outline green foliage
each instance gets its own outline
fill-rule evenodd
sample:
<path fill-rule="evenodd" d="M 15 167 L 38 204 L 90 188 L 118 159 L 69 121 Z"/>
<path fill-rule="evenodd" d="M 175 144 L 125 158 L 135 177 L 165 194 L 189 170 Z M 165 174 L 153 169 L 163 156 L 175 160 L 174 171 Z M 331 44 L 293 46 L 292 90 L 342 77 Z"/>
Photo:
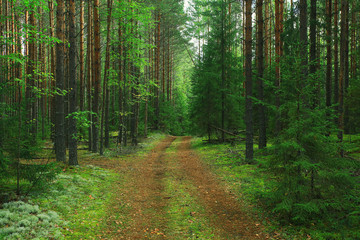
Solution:
<path fill-rule="evenodd" d="M 357 106 L 360 106 L 360 77 L 356 77 L 358 78 L 352 79 L 353 83 L 348 90 L 348 93 L 345 102 L 345 107 L 346 105 L 349 109 L 349 117 L 350 131 L 353 133 L 359 133 L 360 131 L 360 108 Z"/>
<path fill-rule="evenodd" d="M 282 104 L 277 110 L 274 120 L 278 117 L 282 127 L 281 131 L 276 133 L 273 145 L 268 150 L 271 155 L 258 161 L 264 169 L 271 177 L 262 193 L 258 195 L 260 201 L 267 209 L 277 216 L 282 224 L 293 224 L 299 226 L 304 226 L 310 229 L 316 228 L 319 232 L 328 232 L 328 237 L 335 232 L 341 232 L 350 238 L 356 236 L 356 233 L 351 233 L 360 217 L 351 215 L 359 210 L 360 197 L 357 185 L 358 177 L 353 175 L 360 167 L 359 161 L 339 157 L 338 151 L 345 146 L 337 143 L 337 138 L 327 136 L 337 130 L 333 127 L 331 111 L 319 103 L 320 91 L 317 86 L 320 77 L 320 71 L 311 75 L 304 74 L 299 48 L 297 41 L 288 41 L 286 47 L 287 55 L 283 57 L 281 64 L 282 78 L 282 84 L 278 92 L 283 100 Z M 285 30 L 285 39 L 292 39 L 292 35 L 287 35 Z M 322 239 L 327 239 L 324 234 Z"/>
<path fill-rule="evenodd" d="M 213 19 L 209 22 L 211 30 L 207 37 L 207 42 L 202 48 L 203 53 L 196 63 L 192 77 L 192 90 L 190 116 L 192 120 L 194 133 L 211 135 L 211 129 L 215 127 L 222 127 L 222 112 L 224 112 L 224 128 L 227 129 L 235 130 L 242 125 L 241 112 L 241 107 L 242 100 L 241 93 L 242 89 L 240 68 L 239 67 L 240 60 L 235 53 L 236 46 L 230 52 L 228 47 L 236 44 L 235 37 L 236 30 L 234 25 L 228 24 L 228 20 L 222 12 L 226 6 L 221 2 L 211 0 L 211 4 L 204 8 L 204 16 Z"/>

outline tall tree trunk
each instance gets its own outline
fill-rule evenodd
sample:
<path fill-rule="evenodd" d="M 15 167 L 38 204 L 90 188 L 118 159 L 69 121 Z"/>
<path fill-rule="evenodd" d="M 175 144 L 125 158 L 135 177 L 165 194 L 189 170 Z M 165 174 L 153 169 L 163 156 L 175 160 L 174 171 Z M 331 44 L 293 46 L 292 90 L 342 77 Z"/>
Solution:
<path fill-rule="evenodd" d="M 124 121 L 123 110 L 124 110 L 123 99 L 124 98 L 123 93 L 123 87 L 122 89 L 124 78 L 124 73 L 123 68 L 124 70 L 123 51 L 123 40 L 122 23 L 122 19 L 120 19 L 119 24 L 118 36 L 119 38 L 119 50 L 118 50 L 120 54 L 119 61 L 119 110 L 119 124 L 118 141 L 121 146 L 123 138 Z"/>
<path fill-rule="evenodd" d="M 56 113 L 55 124 L 55 146 L 56 160 L 60 162 L 65 162 L 66 160 L 65 132 L 64 125 L 65 120 L 64 111 L 64 96 L 61 94 L 56 94 L 55 99 L 55 109 Z M 57 42 L 56 45 L 56 88 L 60 91 L 64 90 L 64 55 L 64 42 Z M 64 32 L 63 32 L 65 21 L 64 16 L 64 12 L 65 6 L 63 0 L 57 0 L 57 14 L 56 37 L 59 39 L 64 39 Z"/>
<path fill-rule="evenodd" d="M 311 0 L 310 21 L 310 60 L 309 73 L 313 76 L 311 76 L 314 80 L 315 78 L 315 74 L 317 70 L 317 64 L 316 60 L 317 56 L 317 49 L 316 42 L 317 44 L 316 33 L 316 28 L 317 22 L 316 15 L 317 13 L 316 0 Z M 314 85 L 315 87 L 314 96 L 312 97 L 311 106 L 314 107 L 319 104 L 318 103 L 318 97 L 319 93 L 317 91 L 319 83 L 315 79 Z"/>
<path fill-rule="evenodd" d="M 79 105 L 80 111 L 84 111 L 84 96 L 85 92 L 84 71 L 84 4 L 83 0 L 80 0 L 80 48 L 79 63 L 80 67 L 79 78 Z"/>
<path fill-rule="evenodd" d="M 258 84 L 258 98 L 260 101 L 264 101 L 264 88 L 263 84 L 264 66 L 264 41 L 263 32 L 264 28 L 263 9 L 263 0 L 257 0 L 257 15 L 258 21 L 257 44 L 257 48 L 258 78 L 257 80 Z M 260 104 L 259 107 L 259 149 L 262 149 L 266 147 L 266 123 L 265 108 L 264 104 Z"/>
<path fill-rule="evenodd" d="M 157 10 L 157 13 L 156 18 L 158 22 L 157 24 L 155 38 L 156 53 L 155 54 L 155 83 L 159 85 L 160 81 L 160 44 L 161 24 L 161 15 L 160 10 Z M 155 129 L 158 130 L 159 128 L 160 115 L 159 102 L 159 91 L 160 85 L 159 87 L 155 87 Z"/>
<path fill-rule="evenodd" d="M 93 24 L 92 17 L 92 12 L 91 1 L 89 1 L 88 4 L 88 14 L 87 35 L 87 104 L 87 108 L 89 112 L 88 117 L 88 119 L 91 123 L 93 115 L 91 114 L 92 110 L 92 82 L 93 74 L 92 68 L 93 64 L 93 39 L 92 35 L 93 31 L 92 24 Z M 92 124 L 89 124 L 88 133 L 88 150 L 92 152 L 92 143 L 93 139 L 92 130 Z"/>
<path fill-rule="evenodd" d="M 44 140 L 46 136 L 45 135 L 45 129 L 46 109 L 46 101 L 47 95 L 42 93 L 40 100 L 38 109 L 41 109 L 41 134 L 42 140 Z M 45 44 L 39 42 L 38 61 L 40 64 L 40 68 L 42 73 L 46 74 L 47 73 L 45 57 Z M 42 17 L 40 17 L 38 27 L 38 31 L 41 31 L 44 27 L 44 16 L 42 12 L 42 8 L 39 8 L 38 14 Z M 45 93 L 46 91 L 46 85 L 47 79 L 45 78 L 42 79 L 42 75 L 39 80 L 39 88 Z M 14 29 L 14 23 L 13 25 L 13 31 Z M 14 38 L 16 39 L 15 35 L 14 33 Z"/>
<path fill-rule="evenodd" d="M 345 99 L 346 98 L 348 93 L 348 89 L 350 85 L 349 62 L 349 38 L 350 34 L 349 29 L 349 18 L 350 20 L 349 10 L 350 2 L 347 0 L 346 3 L 345 9 L 346 13 L 345 26 L 345 50 L 344 55 L 345 53 L 344 59 L 345 57 L 345 63 L 344 68 L 345 66 L 344 73 L 344 94 L 343 98 Z M 350 129 L 349 124 L 350 124 L 349 119 L 349 106 L 344 104 L 344 131 L 345 135 L 350 133 Z"/>
<path fill-rule="evenodd" d="M 225 24 L 226 20 L 225 16 L 226 6 L 224 0 L 222 0 L 221 11 L 221 62 L 221 128 L 225 130 L 225 85 L 226 81 L 225 54 L 226 49 L 225 34 Z M 225 134 L 223 130 L 221 133 L 221 141 L 225 142 Z M 245 66 L 249 67 L 248 65 Z"/>
<path fill-rule="evenodd" d="M 109 96 L 108 85 L 108 77 L 110 66 L 110 36 L 111 26 L 112 4 L 112 0 L 108 0 L 107 2 L 108 6 L 107 27 L 106 50 L 105 66 L 104 70 L 103 91 L 103 99 L 101 123 L 100 140 L 100 153 L 102 156 L 103 152 L 103 136 L 104 122 L 105 124 L 105 137 L 108 139 L 104 142 L 107 142 L 104 147 L 108 147 L 109 139 L 109 126 L 108 113 L 109 102 L 108 104 L 109 99 L 108 94 Z"/>
<path fill-rule="evenodd" d="M 101 75 L 101 56 L 100 52 L 101 48 L 100 35 L 100 29 L 99 4 L 99 0 L 94 0 L 94 10 L 93 8 L 94 14 L 94 84 L 93 109 L 94 114 L 93 119 L 93 141 L 92 152 L 98 152 L 98 134 L 99 134 L 98 130 L 99 120 L 99 107 Z"/>
<path fill-rule="evenodd" d="M 51 96 L 50 98 L 51 104 L 50 110 L 51 120 L 51 138 L 54 142 L 55 140 L 55 129 L 54 129 L 56 117 L 55 108 L 55 96 Z M 55 81 L 55 77 L 56 73 L 55 64 L 56 61 L 55 48 L 54 46 L 50 46 L 51 56 L 51 73 L 53 78 L 51 80 L 51 90 L 54 91 L 56 82 Z M 49 17 L 50 31 L 50 35 L 51 37 L 55 37 L 54 31 L 55 27 L 54 22 L 54 4 L 53 0 L 50 0 L 48 4 L 49 4 Z"/>
<path fill-rule="evenodd" d="M 69 153 L 69 165 L 78 165 L 77 154 L 77 136 L 76 117 L 73 115 L 77 112 L 76 106 L 77 108 L 77 89 L 76 58 L 76 36 L 75 21 L 75 17 L 76 9 L 75 0 L 69 0 L 69 41 L 70 45 L 69 54 L 69 97 Z"/>
<path fill-rule="evenodd" d="M 305 0 L 300 0 L 300 6 L 299 4 L 300 12 L 300 50 L 301 64 L 302 70 L 301 68 L 302 77 L 301 75 L 302 81 L 302 86 L 305 86 L 305 82 L 307 78 L 308 72 L 308 53 L 307 48 L 308 42 L 307 27 L 308 29 L 307 18 L 307 1 Z"/>
<path fill-rule="evenodd" d="M 332 0 L 327 0 L 326 3 L 326 34 L 327 54 L 326 58 L 327 60 L 326 81 L 326 100 L 327 114 L 328 119 L 330 115 L 328 111 L 330 110 L 331 105 L 332 85 Z"/>
<path fill-rule="evenodd" d="M 355 1 L 353 1 L 352 6 L 352 17 L 351 24 L 352 22 L 351 41 L 351 78 L 354 79 L 355 79 L 356 75 L 357 64 L 356 51 L 356 42 L 357 38 L 356 33 L 356 27 L 358 22 L 356 20 L 356 16 L 358 12 L 356 10 L 356 6 Z"/>
<path fill-rule="evenodd" d="M 280 92 L 279 94 L 280 89 L 281 79 L 280 64 L 282 47 L 280 46 L 282 45 L 281 41 L 282 21 L 281 4 L 282 0 L 275 0 L 275 46 L 276 64 L 275 71 L 276 77 L 275 81 L 276 93 L 276 103 L 275 103 L 277 108 L 276 127 L 277 135 L 281 130 L 281 126 L 280 101 Z"/>
<path fill-rule="evenodd" d="M 64 80 L 65 78 L 64 86 L 65 90 L 69 92 L 69 48 L 65 43 L 64 48 Z M 65 144 L 68 149 L 69 145 L 69 137 L 70 139 L 69 132 L 69 118 L 67 118 L 67 117 L 69 113 L 69 99 L 70 95 L 68 94 L 67 94 L 64 99 L 64 103 L 65 105 L 64 109 L 65 121 Z M 64 37 L 63 42 L 68 41 L 69 37 L 69 19 L 68 14 L 65 14 L 65 23 L 63 31 L 64 31 Z M 65 0 L 65 13 L 69 13 L 69 0 Z"/>
<path fill-rule="evenodd" d="M 170 38 L 171 40 L 170 31 L 170 27 L 168 27 L 168 36 L 167 40 L 168 38 L 167 47 L 167 100 L 169 103 L 170 99 L 170 83 L 171 85 L 170 80 Z"/>
<path fill-rule="evenodd" d="M 246 135 L 246 160 L 252 163 L 253 159 L 253 117 L 252 94 L 252 0 L 246 0 L 246 17 L 245 40 L 245 45 L 246 75 L 245 85 L 246 93 L 246 97 L 245 95 L 246 103 L 245 107 L 246 111 L 245 113 Z"/>
<path fill-rule="evenodd" d="M 339 129 L 338 136 L 339 141 L 341 142 L 343 141 L 344 125 L 344 104 L 345 84 L 347 71 L 346 67 L 347 48 L 346 43 L 347 45 L 347 34 L 348 2 L 347 0 L 342 0 L 341 3 L 341 21 L 340 52 L 340 64 L 339 87 L 339 116 L 338 125 Z M 345 156 L 344 155 L 344 150 L 342 149 L 341 148 L 340 153 L 341 157 Z"/>
<path fill-rule="evenodd" d="M 162 49 L 162 86 L 161 90 L 162 98 L 162 102 L 165 102 L 166 91 L 165 90 L 165 85 L 166 81 L 165 76 L 166 70 L 165 66 L 166 58 L 166 26 L 163 26 L 162 33 L 161 43 Z"/>
<path fill-rule="evenodd" d="M 4 130 L 4 123 L 3 119 L 4 117 L 4 113 L 2 110 L 0 113 L 0 132 L 3 132 Z M 4 138 L 3 134 L 0 134 L 0 155 L 4 154 L 3 153 L 3 146 Z M 0 38 L 0 55 L 1 55 L 5 54 L 2 52 L 4 51 L 3 46 L 3 38 Z M 0 0 L 0 16 L 3 16 L 3 2 L 4 1 Z M 4 78 L 2 70 L 0 73 L 0 83 L 2 86 L 4 82 Z M 3 36 L 3 21 L 0 21 L 0 36 Z M 0 94 L 0 104 L 3 105 L 4 103 L 4 94 Z M 4 60 L 0 59 L 0 67 L 4 66 L 3 65 L 3 61 Z"/>
<path fill-rule="evenodd" d="M 264 33 L 265 39 L 265 44 L 264 48 L 265 58 L 265 67 L 269 66 L 270 65 L 269 52 L 270 49 L 269 49 L 271 42 L 270 17 L 270 1 L 272 0 L 265 0 L 265 22 L 264 20 L 265 26 L 265 35 Z"/>
<path fill-rule="evenodd" d="M 29 56 L 29 60 L 27 68 L 27 73 L 28 79 L 26 89 L 26 97 L 27 107 L 28 119 L 29 133 L 35 142 L 36 136 L 36 120 L 37 122 L 36 107 L 37 100 L 34 94 L 34 90 L 36 86 L 35 76 L 36 54 L 36 36 L 32 34 L 29 40 L 29 50 L 28 54 Z M 29 22 L 30 28 L 35 31 L 36 23 L 35 14 L 34 10 L 30 13 Z"/>
<path fill-rule="evenodd" d="M 339 50 L 338 41 L 339 43 L 338 36 L 339 29 L 338 24 L 338 18 L 339 14 L 338 5 L 339 4 L 338 0 L 334 0 L 334 49 L 334 92 L 334 98 L 333 103 L 335 106 L 335 111 L 338 112 L 339 108 L 338 109 L 339 97 Z M 335 118 L 335 122 L 338 126 L 338 118 Z"/>

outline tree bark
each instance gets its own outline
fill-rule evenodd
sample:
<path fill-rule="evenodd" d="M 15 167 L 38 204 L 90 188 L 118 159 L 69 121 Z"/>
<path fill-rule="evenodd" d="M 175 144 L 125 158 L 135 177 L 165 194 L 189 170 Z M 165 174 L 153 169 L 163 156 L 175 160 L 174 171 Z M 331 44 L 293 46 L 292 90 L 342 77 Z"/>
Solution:
<path fill-rule="evenodd" d="M 37 51 L 36 42 L 36 35 L 32 35 L 28 38 L 29 44 L 29 51 L 28 53 L 29 57 L 29 61 L 27 67 L 27 75 L 28 77 L 26 87 L 26 98 L 28 118 L 29 134 L 34 142 L 36 138 L 36 126 L 37 116 L 36 112 L 37 104 L 37 99 L 34 94 L 34 88 L 36 87 L 36 83 L 35 79 L 36 77 L 34 72 L 36 64 L 36 49 Z M 30 13 L 29 20 L 30 29 L 35 30 L 36 25 L 35 10 Z"/>
<path fill-rule="evenodd" d="M 313 76 L 311 76 L 314 80 L 315 88 L 316 88 L 313 93 L 314 95 L 312 98 L 311 106 L 314 108 L 318 105 L 318 101 L 319 95 L 318 97 L 319 92 L 317 91 L 319 84 L 317 81 L 315 74 L 317 70 L 317 60 L 316 62 L 317 54 L 317 48 L 316 43 L 317 45 L 316 33 L 316 29 L 317 21 L 316 17 L 317 13 L 316 0 L 311 0 L 310 15 L 310 60 L 309 73 Z"/>
<path fill-rule="evenodd" d="M 61 92 L 55 95 L 55 116 L 56 114 L 55 123 L 55 146 L 56 160 L 59 162 L 65 162 L 66 160 L 65 132 L 64 125 L 65 120 L 64 111 L 64 97 Z M 59 92 L 64 90 L 64 55 L 64 42 L 57 42 L 56 45 L 56 87 Z M 64 39 L 64 32 L 63 32 L 65 21 L 64 16 L 64 12 L 65 6 L 63 0 L 57 0 L 57 14 L 56 37 L 59 39 Z"/>
<path fill-rule="evenodd" d="M 119 24 L 118 36 L 119 38 L 119 48 L 118 50 L 120 54 L 119 60 L 119 103 L 119 127 L 118 138 L 118 142 L 121 146 L 123 138 L 124 120 L 123 114 L 122 114 L 124 109 L 123 100 L 123 88 L 122 88 L 124 80 L 124 73 L 123 68 L 124 70 L 123 51 L 123 40 L 122 23 L 122 19 L 120 19 Z"/>
<path fill-rule="evenodd" d="M 84 70 L 84 4 L 83 0 L 80 0 L 80 42 L 79 40 L 80 46 L 79 63 L 80 67 L 79 78 L 79 105 L 80 111 L 84 111 L 84 97 L 85 93 Z"/>
<path fill-rule="evenodd" d="M 54 142 L 55 140 L 55 128 L 54 130 L 56 116 L 55 111 L 55 96 L 51 96 L 50 99 L 51 103 L 50 106 L 51 123 L 51 138 Z M 55 79 L 56 71 L 55 66 L 56 58 L 55 51 L 55 47 L 51 46 L 50 45 L 51 57 L 51 72 L 52 76 L 51 81 L 51 90 L 54 91 L 56 82 Z M 48 4 L 49 4 L 49 17 L 50 31 L 50 35 L 51 37 L 55 37 L 54 32 L 55 27 L 54 22 L 54 7 L 53 0 L 50 0 Z"/>
<path fill-rule="evenodd" d="M 328 108 L 327 113 L 327 118 L 330 115 L 328 111 L 331 106 L 332 85 L 332 23 L 332 0 L 327 0 L 326 3 L 326 34 L 327 54 L 326 58 L 327 60 L 326 81 L 326 107 Z"/>
<path fill-rule="evenodd" d="M 92 117 L 93 115 L 91 114 L 92 108 L 92 80 L 93 76 L 92 71 L 93 54 L 92 35 L 93 30 L 92 29 L 92 10 L 91 3 L 89 0 L 88 5 L 88 11 L 87 42 L 87 104 L 87 108 L 89 112 L 88 116 L 88 120 L 92 123 Z M 93 139 L 92 130 L 92 124 L 89 124 L 88 133 L 88 147 L 89 151 L 92 151 L 92 143 Z"/>
<path fill-rule="evenodd" d="M 258 21 L 257 44 L 257 49 L 258 77 L 257 81 L 258 85 L 258 99 L 262 102 L 264 101 L 264 88 L 263 84 L 264 66 L 264 42 L 263 31 L 264 27 L 263 10 L 263 0 L 257 0 L 257 15 Z M 266 122 L 265 107 L 263 103 L 259 104 L 259 149 L 262 149 L 266 147 Z"/>
<path fill-rule="evenodd" d="M 76 118 L 74 114 L 77 112 L 76 105 L 77 107 L 77 85 L 76 62 L 76 38 L 75 19 L 76 7 L 75 0 L 69 0 L 69 44 L 70 42 L 69 56 L 69 114 L 69 165 L 78 165 L 77 152 L 77 128 L 76 124 L 77 124 Z"/>
<path fill-rule="evenodd" d="M 224 0 L 222 0 L 221 11 L 221 43 L 220 41 L 221 47 L 221 128 L 225 130 L 225 88 L 226 78 L 225 53 L 226 49 L 225 32 L 225 24 L 226 20 L 225 16 L 226 6 L 224 2 Z M 221 134 L 221 141 L 225 141 L 225 135 L 223 131 Z"/>
<path fill-rule="evenodd" d="M 344 68 L 345 66 L 344 73 L 344 99 L 346 98 L 348 93 L 348 89 L 350 85 L 350 76 L 349 71 L 350 67 L 349 56 L 349 47 L 350 43 L 349 38 L 350 34 L 349 29 L 349 23 L 350 17 L 349 12 L 350 2 L 346 0 L 345 12 L 346 10 L 345 29 L 345 50 L 344 55 L 345 53 L 344 59 L 345 57 L 345 63 Z M 348 104 L 344 104 L 344 133 L 349 135 L 350 131 L 349 112 L 349 108 Z"/>
<path fill-rule="evenodd" d="M 265 39 L 264 53 L 265 55 L 265 67 L 268 67 L 270 64 L 269 48 L 271 43 L 271 39 L 270 24 L 270 0 L 265 0 L 265 22 L 264 20 L 265 26 L 265 35 L 264 33 Z"/>
<path fill-rule="evenodd" d="M 161 15 L 160 10 L 157 10 L 156 20 L 158 21 L 156 29 L 155 43 L 156 47 L 155 58 L 155 83 L 159 86 L 155 88 L 155 129 L 157 130 L 159 129 L 160 113 L 159 98 L 160 96 L 159 91 L 160 85 L 159 87 L 160 82 L 160 44 L 161 24 Z"/>
<path fill-rule="evenodd" d="M 93 153 L 98 151 L 98 142 L 99 138 L 98 134 L 99 134 L 98 128 L 99 124 L 99 101 L 100 97 L 101 69 L 101 55 L 100 28 L 99 4 L 99 0 L 94 0 L 94 7 L 93 11 L 94 19 L 94 87 L 93 105 L 92 107 L 94 115 L 93 117 L 92 132 L 93 136 L 92 149 Z"/>
<path fill-rule="evenodd" d="M 276 103 L 275 103 L 277 108 L 276 125 L 276 130 L 277 134 L 281 131 L 281 127 L 280 100 L 280 95 L 279 90 L 280 92 L 281 76 L 280 62 L 282 51 L 281 43 L 282 19 L 281 4 L 282 0 L 275 0 L 275 42 L 276 64 L 275 70 L 276 78 L 275 76 L 276 97 Z"/>
<path fill-rule="evenodd" d="M 252 0 L 246 0 L 246 12 L 245 45 L 245 49 L 246 71 L 246 78 L 245 82 L 246 96 L 245 95 L 246 103 L 245 107 L 246 111 L 245 113 L 246 135 L 246 160 L 252 163 L 253 159 L 253 113 L 252 98 L 251 100 L 252 94 L 252 8 Z"/>
<path fill-rule="evenodd" d="M 334 98 L 333 103 L 335 106 L 335 111 L 338 112 L 339 108 L 338 109 L 339 97 L 339 50 L 338 41 L 339 43 L 338 36 L 339 29 L 338 24 L 338 13 L 339 15 L 338 6 L 338 0 L 334 0 L 334 37 L 333 35 L 334 41 L 334 90 Z M 338 125 L 338 118 L 335 118 L 335 124 Z"/>
<path fill-rule="evenodd" d="M 340 51 L 340 64 L 339 87 L 339 107 L 338 118 L 339 116 L 338 125 L 339 130 L 338 133 L 338 138 L 341 143 L 343 141 L 344 125 L 344 101 L 345 87 L 346 75 L 348 72 L 346 68 L 346 60 L 347 56 L 348 56 L 346 52 L 347 50 L 347 45 L 346 47 L 347 41 L 347 33 L 348 5 L 348 1 L 346 0 L 342 0 L 341 3 L 341 20 Z M 340 151 L 340 156 L 343 157 L 344 155 L 344 151 L 342 148 Z"/>
<path fill-rule="evenodd" d="M 302 77 L 301 75 L 302 81 L 301 86 L 305 86 L 305 82 L 307 78 L 308 72 L 308 53 L 307 48 L 308 42 L 307 27 L 308 29 L 307 18 L 307 1 L 305 0 L 300 0 L 300 6 L 299 4 L 300 12 L 300 50 L 301 64 L 302 70 L 301 68 Z"/>
<path fill-rule="evenodd" d="M 108 80 L 108 74 L 110 67 L 110 36 L 111 26 L 112 4 L 112 0 L 108 0 L 107 3 L 108 4 L 107 29 L 106 46 L 104 75 L 103 86 L 103 99 L 101 123 L 100 140 L 100 153 L 102 156 L 103 152 L 103 143 L 104 141 L 103 137 L 104 123 L 105 125 L 105 138 L 108 140 L 105 140 L 105 147 L 108 147 L 109 141 L 109 118 L 108 120 L 109 114 L 109 108 L 108 110 L 109 105 L 108 100 L 109 102 Z"/>

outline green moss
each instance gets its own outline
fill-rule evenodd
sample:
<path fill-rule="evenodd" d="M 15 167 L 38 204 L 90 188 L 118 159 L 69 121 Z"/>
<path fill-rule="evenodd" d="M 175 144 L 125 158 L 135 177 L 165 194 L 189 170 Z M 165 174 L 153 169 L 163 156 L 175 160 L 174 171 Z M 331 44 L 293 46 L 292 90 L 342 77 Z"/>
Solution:
<path fill-rule="evenodd" d="M 70 169 L 59 175 L 56 181 L 49 190 L 44 194 L 37 196 L 32 200 L 37 203 L 42 207 L 53 211 L 48 214 L 53 217 L 59 215 L 69 223 L 63 226 L 62 231 L 66 239 L 95 238 L 102 230 L 105 226 L 102 220 L 106 215 L 105 209 L 111 194 L 109 190 L 111 185 L 116 179 L 116 173 L 93 166 L 87 166 L 83 167 L 77 167 Z M 46 216 L 40 216 L 45 223 L 47 221 Z"/>

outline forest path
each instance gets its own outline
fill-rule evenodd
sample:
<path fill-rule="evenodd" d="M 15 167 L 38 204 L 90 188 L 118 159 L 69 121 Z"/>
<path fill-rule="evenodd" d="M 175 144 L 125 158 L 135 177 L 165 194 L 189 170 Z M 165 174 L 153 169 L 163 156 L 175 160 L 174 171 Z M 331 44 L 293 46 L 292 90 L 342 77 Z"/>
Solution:
<path fill-rule="evenodd" d="M 115 186 L 115 200 L 109 208 L 108 230 L 104 232 L 103 239 L 191 239 L 195 238 L 204 239 L 269 239 L 263 232 L 261 225 L 256 223 L 242 210 L 242 206 L 230 192 L 226 191 L 226 187 L 220 184 L 218 180 L 191 149 L 191 137 L 174 137 L 170 136 L 161 141 L 151 152 L 144 157 L 128 162 L 119 169 L 123 175 L 124 181 L 119 182 L 118 186 Z"/>

